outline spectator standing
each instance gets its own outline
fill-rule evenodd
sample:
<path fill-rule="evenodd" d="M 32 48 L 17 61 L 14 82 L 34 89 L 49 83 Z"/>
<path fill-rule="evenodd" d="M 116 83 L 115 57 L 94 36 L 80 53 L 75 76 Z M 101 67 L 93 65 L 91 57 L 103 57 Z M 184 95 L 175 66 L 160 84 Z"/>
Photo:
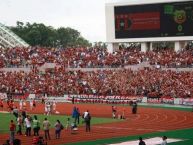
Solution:
<path fill-rule="evenodd" d="M 36 115 L 34 115 L 33 124 L 34 137 L 35 136 L 39 136 L 40 124 L 39 120 L 38 120 Z"/>
<path fill-rule="evenodd" d="M 84 120 L 87 115 L 88 115 L 89 111 L 88 110 L 84 112 L 82 117 L 83 117 Z"/>
<path fill-rule="evenodd" d="M 44 113 L 45 111 L 44 115 L 47 115 L 48 111 L 47 105 L 48 104 L 44 103 Z"/>
<path fill-rule="evenodd" d="M 37 107 L 36 106 L 36 102 L 34 98 L 33 100 L 33 108 Z"/>
<path fill-rule="evenodd" d="M 72 104 L 74 104 L 74 101 L 75 99 L 73 95 L 72 100 Z"/>
<path fill-rule="evenodd" d="M 72 118 L 74 118 L 75 125 L 77 122 L 79 117 L 79 113 L 76 107 L 74 107 L 73 110 L 72 114 Z"/>
<path fill-rule="evenodd" d="M 43 122 L 43 127 L 46 141 L 47 139 L 51 140 L 50 136 L 49 129 L 51 125 L 49 121 L 47 119 L 46 117 Z"/>
<path fill-rule="evenodd" d="M 122 114 L 121 119 L 125 119 L 125 107 L 122 111 Z"/>
<path fill-rule="evenodd" d="M 60 135 L 62 127 L 62 125 L 58 119 L 55 124 L 55 137 L 56 139 L 60 139 Z"/>
<path fill-rule="evenodd" d="M 77 122 L 79 125 L 80 121 L 80 111 L 78 107 L 77 109 Z"/>
<path fill-rule="evenodd" d="M 22 123 L 23 125 L 22 121 L 23 123 L 22 116 L 20 114 L 17 119 L 17 121 L 18 129 L 17 134 L 22 135 Z"/>
<path fill-rule="evenodd" d="M 33 110 L 33 100 L 31 99 L 29 103 L 30 103 L 30 110 Z"/>
<path fill-rule="evenodd" d="M 67 118 L 66 127 L 66 129 L 67 131 L 70 126 L 70 118 Z"/>
<path fill-rule="evenodd" d="M 90 132 L 91 128 L 90 127 L 91 116 L 88 110 L 85 112 L 84 119 L 86 126 L 86 132 Z"/>
<path fill-rule="evenodd" d="M 112 106 L 112 118 L 115 119 L 116 117 L 116 113 L 117 111 L 115 106 Z"/>
<path fill-rule="evenodd" d="M 3 110 L 4 105 L 3 107 L 3 101 L 4 100 L 0 99 L 0 108 Z"/>
<path fill-rule="evenodd" d="M 145 145 L 147 144 L 143 141 L 142 137 L 139 137 L 139 145 Z"/>
<path fill-rule="evenodd" d="M 16 118 L 16 120 L 17 120 L 19 113 L 19 111 L 17 107 L 16 106 L 13 110 L 13 114 Z"/>
<path fill-rule="evenodd" d="M 24 101 L 23 102 L 23 109 L 26 110 L 27 108 L 26 100 Z"/>
<path fill-rule="evenodd" d="M 14 103 L 13 100 L 8 100 L 8 107 L 10 110 L 10 112 L 12 112 L 14 107 Z"/>
<path fill-rule="evenodd" d="M 53 103 L 52 107 L 53 105 L 53 113 L 56 113 L 56 102 L 54 98 Z"/>
<path fill-rule="evenodd" d="M 27 117 L 26 112 L 23 108 L 21 115 L 22 115 L 22 123 L 23 125 L 26 117 Z"/>
<path fill-rule="evenodd" d="M 13 145 L 15 138 L 15 134 L 16 126 L 14 122 L 12 121 L 14 120 L 11 120 L 9 128 L 10 132 L 10 137 L 9 141 L 11 145 Z"/>
<path fill-rule="evenodd" d="M 20 108 L 18 109 L 22 110 L 23 108 L 23 100 L 21 98 L 19 102 L 19 106 Z"/>
<path fill-rule="evenodd" d="M 42 96 L 41 101 L 42 104 L 45 104 L 45 100 L 44 96 Z"/>
<path fill-rule="evenodd" d="M 46 105 L 47 109 L 47 115 L 48 117 L 51 113 L 51 105 L 49 101 Z"/>
<path fill-rule="evenodd" d="M 132 113 L 135 114 L 137 113 L 137 103 L 135 101 L 133 104 Z"/>
<path fill-rule="evenodd" d="M 167 137 L 165 136 L 162 137 L 162 141 L 161 145 L 167 145 Z"/>
<path fill-rule="evenodd" d="M 27 115 L 27 117 L 25 118 L 26 132 L 26 136 L 31 136 L 31 117 Z"/>

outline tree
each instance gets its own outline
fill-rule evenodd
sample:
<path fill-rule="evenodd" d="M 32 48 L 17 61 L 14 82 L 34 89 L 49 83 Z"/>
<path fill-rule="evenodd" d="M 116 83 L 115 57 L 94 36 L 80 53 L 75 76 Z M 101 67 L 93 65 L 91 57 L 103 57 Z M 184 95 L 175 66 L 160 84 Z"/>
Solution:
<path fill-rule="evenodd" d="M 60 46 L 63 47 L 67 47 L 68 44 L 70 40 L 70 36 L 66 29 L 62 27 L 58 29 L 57 30 L 57 39 L 59 43 Z"/>
<path fill-rule="evenodd" d="M 83 38 L 84 37 L 79 37 L 77 41 L 76 40 L 76 45 L 82 46 L 83 47 L 92 46 L 91 42 L 90 44 L 89 41 Z"/>
<path fill-rule="evenodd" d="M 54 29 L 53 27 L 44 25 L 43 23 L 37 24 L 39 23 L 35 23 L 31 24 L 28 22 L 25 24 L 22 22 L 17 21 L 16 24 L 18 24 L 14 27 L 10 27 L 13 32 L 15 33 L 32 46 L 37 46 L 56 47 L 65 47 L 63 48 L 70 46 L 90 46 L 90 45 L 89 41 L 82 37 L 78 31 L 68 27 L 67 28 L 63 27 L 57 28 L 59 29 Z"/>
<path fill-rule="evenodd" d="M 40 46 L 41 42 L 41 35 L 39 31 L 37 30 L 33 30 L 33 29 L 26 34 L 27 39 L 26 37 L 27 42 L 33 46 L 37 45 L 38 43 Z"/>

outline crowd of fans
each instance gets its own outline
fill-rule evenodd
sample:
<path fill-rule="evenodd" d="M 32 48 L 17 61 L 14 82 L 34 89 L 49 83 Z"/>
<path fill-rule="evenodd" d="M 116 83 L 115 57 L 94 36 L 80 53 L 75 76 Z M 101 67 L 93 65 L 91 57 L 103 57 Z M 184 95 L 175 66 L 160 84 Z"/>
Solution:
<path fill-rule="evenodd" d="M 82 94 L 107 95 L 111 95 L 130 96 L 143 95 L 151 97 L 167 96 L 176 97 L 192 97 L 193 91 L 193 72 L 179 72 L 168 70 L 166 71 L 158 69 L 145 69 L 137 71 L 133 71 L 129 69 L 112 70 L 94 71 L 89 72 L 75 71 L 68 71 L 63 67 L 58 68 L 47 70 L 44 72 L 39 72 L 38 70 L 34 70 L 29 73 L 23 72 L 0 72 L 0 92 L 25 93 L 45 94 L 45 93 L 49 96 L 62 96 L 65 94 Z"/>
<path fill-rule="evenodd" d="M 193 62 L 193 48 L 183 50 L 179 52 L 175 52 L 174 50 L 170 49 L 158 51 L 156 49 L 151 51 L 143 52 L 140 51 L 140 48 L 136 47 L 130 48 L 121 48 L 113 53 L 109 53 L 106 48 L 98 48 L 100 47 L 92 48 L 69 48 L 63 49 L 49 48 L 32 47 L 28 48 L 20 48 L 0 49 L 0 68 L 5 67 L 25 67 L 40 66 L 46 63 L 55 63 L 62 66 L 67 67 L 77 68 L 81 68 L 114 67 L 112 68 L 118 67 L 122 67 L 128 65 L 133 65 L 138 64 L 144 61 L 148 61 L 152 65 L 159 65 L 167 67 L 181 67 L 179 66 L 187 67 L 192 66 Z"/>
<path fill-rule="evenodd" d="M 193 63 L 193 49 L 187 50 L 186 49 L 179 52 L 175 52 L 175 51 L 170 49 L 168 50 L 162 50 L 158 52 L 154 51 L 150 51 L 145 54 L 147 55 L 146 58 L 148 58 L 150 60 L 150 64 L 153 65 L 158 65 L 168 67 L 192 67 Z"/>
<path fill-rule="evenodd" d="M 0 67 L 29 67 L 33 66 L 30 72 L 6 72 L 0 71 L 0 92 L 20 93 L 23 94 L 28 93 L 43 94 L 47 94 L 51 96 L 61 96 L 65 94 L 82 94 L 107 95 L 134 96 L 138 95 L 155 96 L 187 97 L 192 97 L 193 91 L 193 72 L 179 72 L 166 70 L 166 71 L 159 69 L 151 69 L 146 68 L 138 71 L 134 71 L 129 69 L 124 69 L 123 66 L 135 64 L 138 64 L 144 61 L 148 61 L 152 65 L 157 65 L 169 67 L 172 66 L 182 66 L 187 67 L 192 65 L 193 61 L 193 49 L 191 48 L 176 52 L 172 49 L 147 51 L 142 53 L 138 47 L 134 47 L 129 49 L 121 48 L 117 51 L 113 53 L 108 53 L 107 49 L 103 48 L 75 48 L 61 49 L 47 48 L 31 47 L 29 48 L 0 49 Z M 65 69 L 70 67 L 75 68 L 87 68 L 108 67 L 115 68 L 120 67 L 121 69 L 85 72 L 79 71 L 68 71 Z M 48 69 L 44 72 L 39 71 L 37 66 L 40 66 L 45 63 L 55 63 L 59 66 L 54 69 Z"/>

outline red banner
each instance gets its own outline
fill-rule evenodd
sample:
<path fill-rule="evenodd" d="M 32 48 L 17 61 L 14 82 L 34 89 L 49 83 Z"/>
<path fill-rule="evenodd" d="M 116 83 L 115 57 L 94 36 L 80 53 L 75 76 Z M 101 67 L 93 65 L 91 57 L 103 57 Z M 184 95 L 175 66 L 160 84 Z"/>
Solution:
<path fill-rule="evenodd" d="M 147 12 L 145 13 L 138 13 L 128 14 L 116 15 L 116 28 L 117 30 L 121 29 L 119 28 L 124 26 L 124 29 L 127 30 L 151 30 L 155 29 L 159 30 L 160 28 L 160 12 Z"/>
<path fill-rule="evenodd" d="M 147 100 L 147 104 L 148 103 L 160 104 L 161 103 L 161 99 L 159 98 L 148 98 Z"/>
<path fill-rule="evenodd" d="M 166 97 L 168 96 L 160 98 L 162 99 L 162 103 L 169 104 L 174 104 L 174 98 L 172 97 Z"/>

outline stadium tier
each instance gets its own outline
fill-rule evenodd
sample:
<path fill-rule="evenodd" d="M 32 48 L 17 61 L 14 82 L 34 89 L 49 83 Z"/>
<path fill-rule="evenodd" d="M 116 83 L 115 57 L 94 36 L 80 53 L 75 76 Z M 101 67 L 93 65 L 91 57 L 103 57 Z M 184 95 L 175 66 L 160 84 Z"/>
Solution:
<path fill-rule="evenodd" d="M 121 69 L 106 70 L 88 71 L 83 71 L 79 70 L 75 71 L 70 71 L 63 67 L 57 67 L 53 69 L 46 69 L 45 72 L 39 71 L 36 67 L 29 72 L 12 72 L 0 71 L 0 92 L 23 93 L 42 94 L 46 93 L 50 96 L 62 96 L 65 94 L 83 94 L 106 95 L 135 96 L 137 95 L 142 96 L 149 96 L 153 97 L 160 96 L 180 97 L 187 98 L 192 97 L 193 91 L 192 85 L 193 75 L 193 71 L 179 71 L 163 70 L 159 68 L 145 68 L 135 71 L 128 69 L 121 68 Z"/>
<path fill-rule="evenodd" d="M 56 65 L 63 66 L 67 68 L 114 68 L 123 67 L 129 65 L 133 65 L 140 64 L 145 61 L 151 65 L 159 65 L 163 67 L 192 67 L 193 59 L 192 55 L 193 51 L 191 46 L 190 46 L 180 51 L 176 52 L 170 48 L 166 49 L 167 48 L 161 49 L 156 48 L 150 51 L 144 52 L 140 51 L 140 48 L 136 47 L 122 48 L 112 53 L 109 53 L 106 48 L 78 48 L 58 49 L 54 49 L 35 47 L 24 48 L 20 47 L 0 49 L 1 56 L 0 54 L 0 68 L 11 68 L 15 67 L 18 68 L 35 67 L 39 67 L 46 63 L 55 63 Z"/>

